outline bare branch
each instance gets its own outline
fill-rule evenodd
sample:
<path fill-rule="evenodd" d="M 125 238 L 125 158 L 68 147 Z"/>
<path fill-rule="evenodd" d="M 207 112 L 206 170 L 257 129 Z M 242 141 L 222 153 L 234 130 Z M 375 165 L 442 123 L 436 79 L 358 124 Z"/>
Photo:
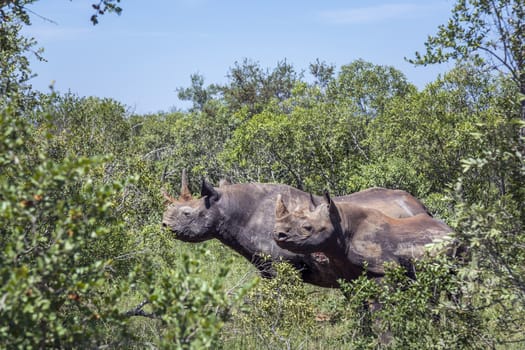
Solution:
<path fill-rule="evenodd" d="M 172 148 L 172 146 L 164 146 L 166 147 L 161 147 L 153 150 L 149 152 L 142 156 L 143 159 L 147 159 L 150 157 L 154 158 L 155 159 L 159 159 L 160 157 L 159 158 L 160 153 L 166 150 L 168 150 Z M 153 156 L 155 157 L 152 157 Z"/>
<path fill-rule="evenodd" d="M 513 78 L 516 82 L 519 82 L 519 76 L 515 69 L 507 62 L 497 54 L 493 51 L 486 47 L 480 46 L 479 49 L 486 52 L 496 59 L 498 61 L 509 70 L 509 71 Z"/>
<path fill-rule="evenodd" d="M 136 316 L 140 316 L 148 318 L 156 319 L 160 318 L 158 316 L 153 313 L 144 312 L 143 307 L 151 302 L 146 299 L 134 308 L 127 311 L 122 315 L 126 317 Z"/>

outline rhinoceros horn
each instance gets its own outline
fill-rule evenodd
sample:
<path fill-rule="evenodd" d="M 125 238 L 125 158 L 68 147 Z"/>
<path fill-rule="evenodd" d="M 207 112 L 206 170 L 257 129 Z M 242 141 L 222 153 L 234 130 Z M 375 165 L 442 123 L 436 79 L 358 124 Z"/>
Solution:
<path fill-rule="evenodd" d="M 280 194 L 277 197 L 276 201 L 276 205 L 275 210 L 276 218 L 278 218 L 286 216 L 289 212 L 284 203 Z"/>
<path fill-rule="evenodd" d="M 192 196 L 188 186 L 188 181 L 186 171 L 186 169 L 183 169 L 181 177 L 181 185 L 180 200 L 184 201 L 188 201 L 192 199 Z"/>

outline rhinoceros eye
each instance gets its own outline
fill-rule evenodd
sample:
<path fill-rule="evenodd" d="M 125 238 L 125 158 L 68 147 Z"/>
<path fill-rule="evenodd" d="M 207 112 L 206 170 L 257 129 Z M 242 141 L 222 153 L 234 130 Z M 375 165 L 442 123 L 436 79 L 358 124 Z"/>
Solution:
<path fill-rule="evenodd" d="M 312 229 L 312 225 L 308 223 L 304 223 L 302 226 L 302 230 L 303 229 L 307 231 L 311 231 Z"/>
<path fill-rule="evenodd" d="M 190 215 L 192 212 L 191 208 L 185 207 L 183 208 L 181 208 L 181 212 L 185 217 L 190 216 Z"/>

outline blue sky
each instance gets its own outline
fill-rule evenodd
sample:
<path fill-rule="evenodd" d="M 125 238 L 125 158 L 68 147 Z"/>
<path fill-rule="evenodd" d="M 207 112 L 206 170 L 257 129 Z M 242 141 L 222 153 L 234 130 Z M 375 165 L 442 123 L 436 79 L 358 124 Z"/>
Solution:
<path fill-rule="evenodd" d="M 273 68 L 280 61 L 285 59 L 297 69 L 307 71 L 308 65 L 318 59 L 333 64 L 338 68 L 359 58 L 381 65 L 391 65 L 402 71 L 412 83 L 421 88 L 452 66 L 415 67 L 404 61 L 404 57 L 412 57 L 414 52 L 423 50 L 426 37 L 437 32 L 437 25 L 446 23 L 453 5 L 453 0 L 347 1 L 288 1 L 194 0 L 122 1 L 122 16 L 110 15 L 101 16 L 99 25 L 93 26 L 89 20 L 95 0 L 43 0 L 35 3 L 30 10 L 55 22 L 51 23 L 35 16 L 25 33 L 34 37 L 45 50 L 44 55 L 48 62 L 34 62 L 32 67 L 37 76 L 32 82 L 34 87 L 45 91 L 53 80 L 56 91 L 64 92 L 71 91 L 81 96 L 111 97 L 127 105 L 132 112 L 147 113 L 187 107 L 187 103 L 178 100 L 176 88 L 189 86 L 191 74 L 198 73 L 204 76 L 206 84 L 225 82 L 228 69 L 245 58 L 258 62 L 265 68 Z"/>

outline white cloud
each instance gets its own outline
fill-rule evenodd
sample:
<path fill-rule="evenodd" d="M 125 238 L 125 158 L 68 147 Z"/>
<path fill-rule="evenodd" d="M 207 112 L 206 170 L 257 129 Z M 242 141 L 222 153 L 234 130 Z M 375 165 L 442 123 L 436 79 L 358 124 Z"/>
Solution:
<path fill-rule="evenodd" d="M 431 14 L 438 8 L 442 8 L 441 4 L 394 3 L 396 4 L 385 4 L 374 6 L 338 10 L 324 11 L 320 13 L 320 16 L 324 21 L 335 24 L 353 24 L 374 22 L 378 22 L 386 20 L 411 18 L 425 14 Z"/>

